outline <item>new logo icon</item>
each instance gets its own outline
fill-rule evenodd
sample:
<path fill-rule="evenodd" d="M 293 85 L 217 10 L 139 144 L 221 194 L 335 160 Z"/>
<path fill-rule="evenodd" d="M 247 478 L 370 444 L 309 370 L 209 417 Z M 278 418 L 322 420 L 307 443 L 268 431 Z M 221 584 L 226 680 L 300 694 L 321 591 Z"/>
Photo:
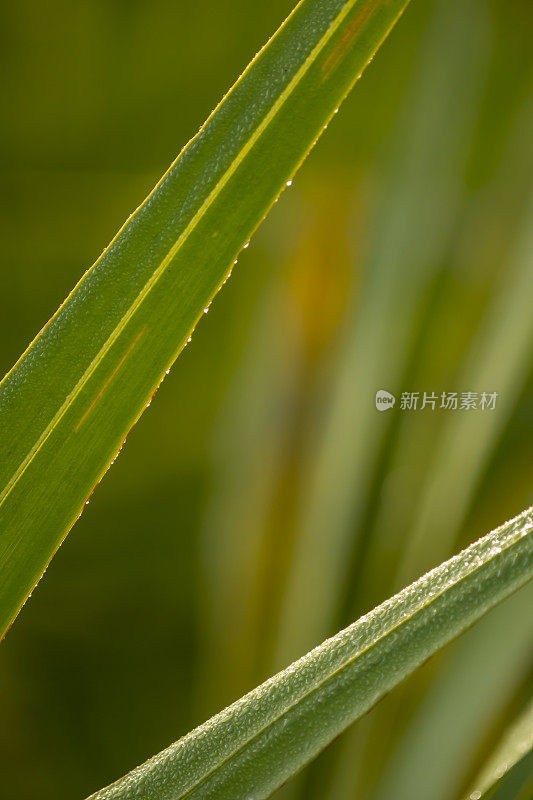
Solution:
<path fill-rule="evenodd" d="M 393 408 L 396 401 L 395 396 L 385 390 L 379 390 L 376 392 L 375 401 L 376 409 L 380 411 L 385 411 Z"/>

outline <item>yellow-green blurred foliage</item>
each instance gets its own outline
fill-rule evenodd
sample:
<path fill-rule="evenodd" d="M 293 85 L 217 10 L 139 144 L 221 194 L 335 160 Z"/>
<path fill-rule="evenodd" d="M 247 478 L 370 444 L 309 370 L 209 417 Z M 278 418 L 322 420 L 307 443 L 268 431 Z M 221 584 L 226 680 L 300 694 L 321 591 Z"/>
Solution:
<path fill-rule="evenodd" d="M 0 648 L 0 796 L 19 800 L 80 798 L 110 782 L 433 565 L 531 503 L 533 304 L 533 7 L 529 0 L 415 0 L 258 234 L 170 374 Z M 0 369 L 7 370 L 292 6 L 292 0 L 185 2 L 181 0 L 4 0 L 1 5 L 2 165 L 1 218 Z M 526 588 L 414 676 L 280 793 L 285 798 L 332 800 L 456 800 L 531 687 L 532 641 L 528 627 L 533 596 Z M 378 391 L 498 391 L 496 411 L 470 411 L 375 411 L 374 395 Z"/>

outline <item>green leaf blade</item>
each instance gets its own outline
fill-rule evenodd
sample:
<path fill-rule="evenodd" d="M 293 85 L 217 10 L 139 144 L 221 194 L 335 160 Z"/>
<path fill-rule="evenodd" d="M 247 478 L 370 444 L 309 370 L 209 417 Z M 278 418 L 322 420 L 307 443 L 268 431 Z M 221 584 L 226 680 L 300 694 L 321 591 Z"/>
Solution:
<path fill-rule="evenodd" d="M 263 800 L 309 762 L 338 735 L 423 662 L 533 576 L 533 509 L 528 510 L 431 572 L 322 645 L 182 739 L 111 786 L 91 796 L 91 800 L 244 800 Z"/>
<path fill-rule="evenodd" d="M 493 797 L 511 797 L 510 787 L 515 783 L 517 790 L 513 797 L 519 794 L 522 781 L 530 778 L 533 765 L 533 701 L 532 699 L 522 713 L 505 732 L 501 740 L 482 770 L 464 800 L 488 800 Z"/>
<path fill-rule="evenodd" d="M 324 127 L 410 0 L 304 0 L 260 53 L 140 207 L 136 211 L 0 385 L 0 635 L 4 634 L 121 446 L 207 307 L 229 274 L 234 260 L 316 141 Z"/>

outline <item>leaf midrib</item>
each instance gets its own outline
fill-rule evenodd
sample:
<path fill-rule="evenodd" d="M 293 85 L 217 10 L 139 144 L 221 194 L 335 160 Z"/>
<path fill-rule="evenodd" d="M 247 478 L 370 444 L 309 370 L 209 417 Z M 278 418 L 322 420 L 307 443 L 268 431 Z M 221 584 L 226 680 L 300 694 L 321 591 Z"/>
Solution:
<path fill-rule="evenodd" d="M 279 110 L 290 96 L 310 67 L 335 33 L 358 0 L 349 0 L 333 21 L 259 124 L 228 168 L 213 188 L 207 197 L 146 283 L 63 403 L 43 432 L 29 451 L 0 494 L 0 507 L 1 507 L 28 467 L 46 442 L 122 332 L 132 317 L 148 296 L 178 252 L 197 226 L 204 214 L 214 202 Z M 125 224 L 129 223 L 139 212 L 157 189 L 164 177 L 173 168 L 174 163 L 156 186 Z M 263 47 L 240 77 L 231 91 L 242 81 L 264 49 Z M 227 95 L 217 106 L 188 146 L 201 134 Z M 298 5 L 284 23 L 285 26 L 299 7 Z M 119 236 L 125 226 L 122 226 L 115 239 Z M 201 313 L 197 319 L 193 329 L 201 317 Z M 212 296 L 218 292 L 219 286 Z"/>

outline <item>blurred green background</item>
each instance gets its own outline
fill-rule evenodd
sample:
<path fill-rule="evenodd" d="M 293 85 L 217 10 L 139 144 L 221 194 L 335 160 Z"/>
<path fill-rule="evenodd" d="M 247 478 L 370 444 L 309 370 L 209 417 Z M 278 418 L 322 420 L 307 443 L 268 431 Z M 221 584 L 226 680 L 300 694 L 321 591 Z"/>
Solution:
<path fill-rule="evenodd" d="M 435 564 L 533 502 L 530 459 L 533 434 L 533 6 L 529 0 L 415 0 L 254 240 L 164 384 L 0 648 L 0 797 L 20 800 L 81 798 L 123 774 Z M 5 373 L 290 9 L 293 0 L 184 2 L 180 0 L 21 0 L 0 5 L 2 112 L 0 368 Z M 286 800 L 453 800 L 461 797 L 508 722 L 531 693 L 533 671 L 532 590 L 525 588 L 417 673 L 278 794 Z M 498 391 L 495 411 L 375 411 L 374 395 L 378 391 Z"/>

